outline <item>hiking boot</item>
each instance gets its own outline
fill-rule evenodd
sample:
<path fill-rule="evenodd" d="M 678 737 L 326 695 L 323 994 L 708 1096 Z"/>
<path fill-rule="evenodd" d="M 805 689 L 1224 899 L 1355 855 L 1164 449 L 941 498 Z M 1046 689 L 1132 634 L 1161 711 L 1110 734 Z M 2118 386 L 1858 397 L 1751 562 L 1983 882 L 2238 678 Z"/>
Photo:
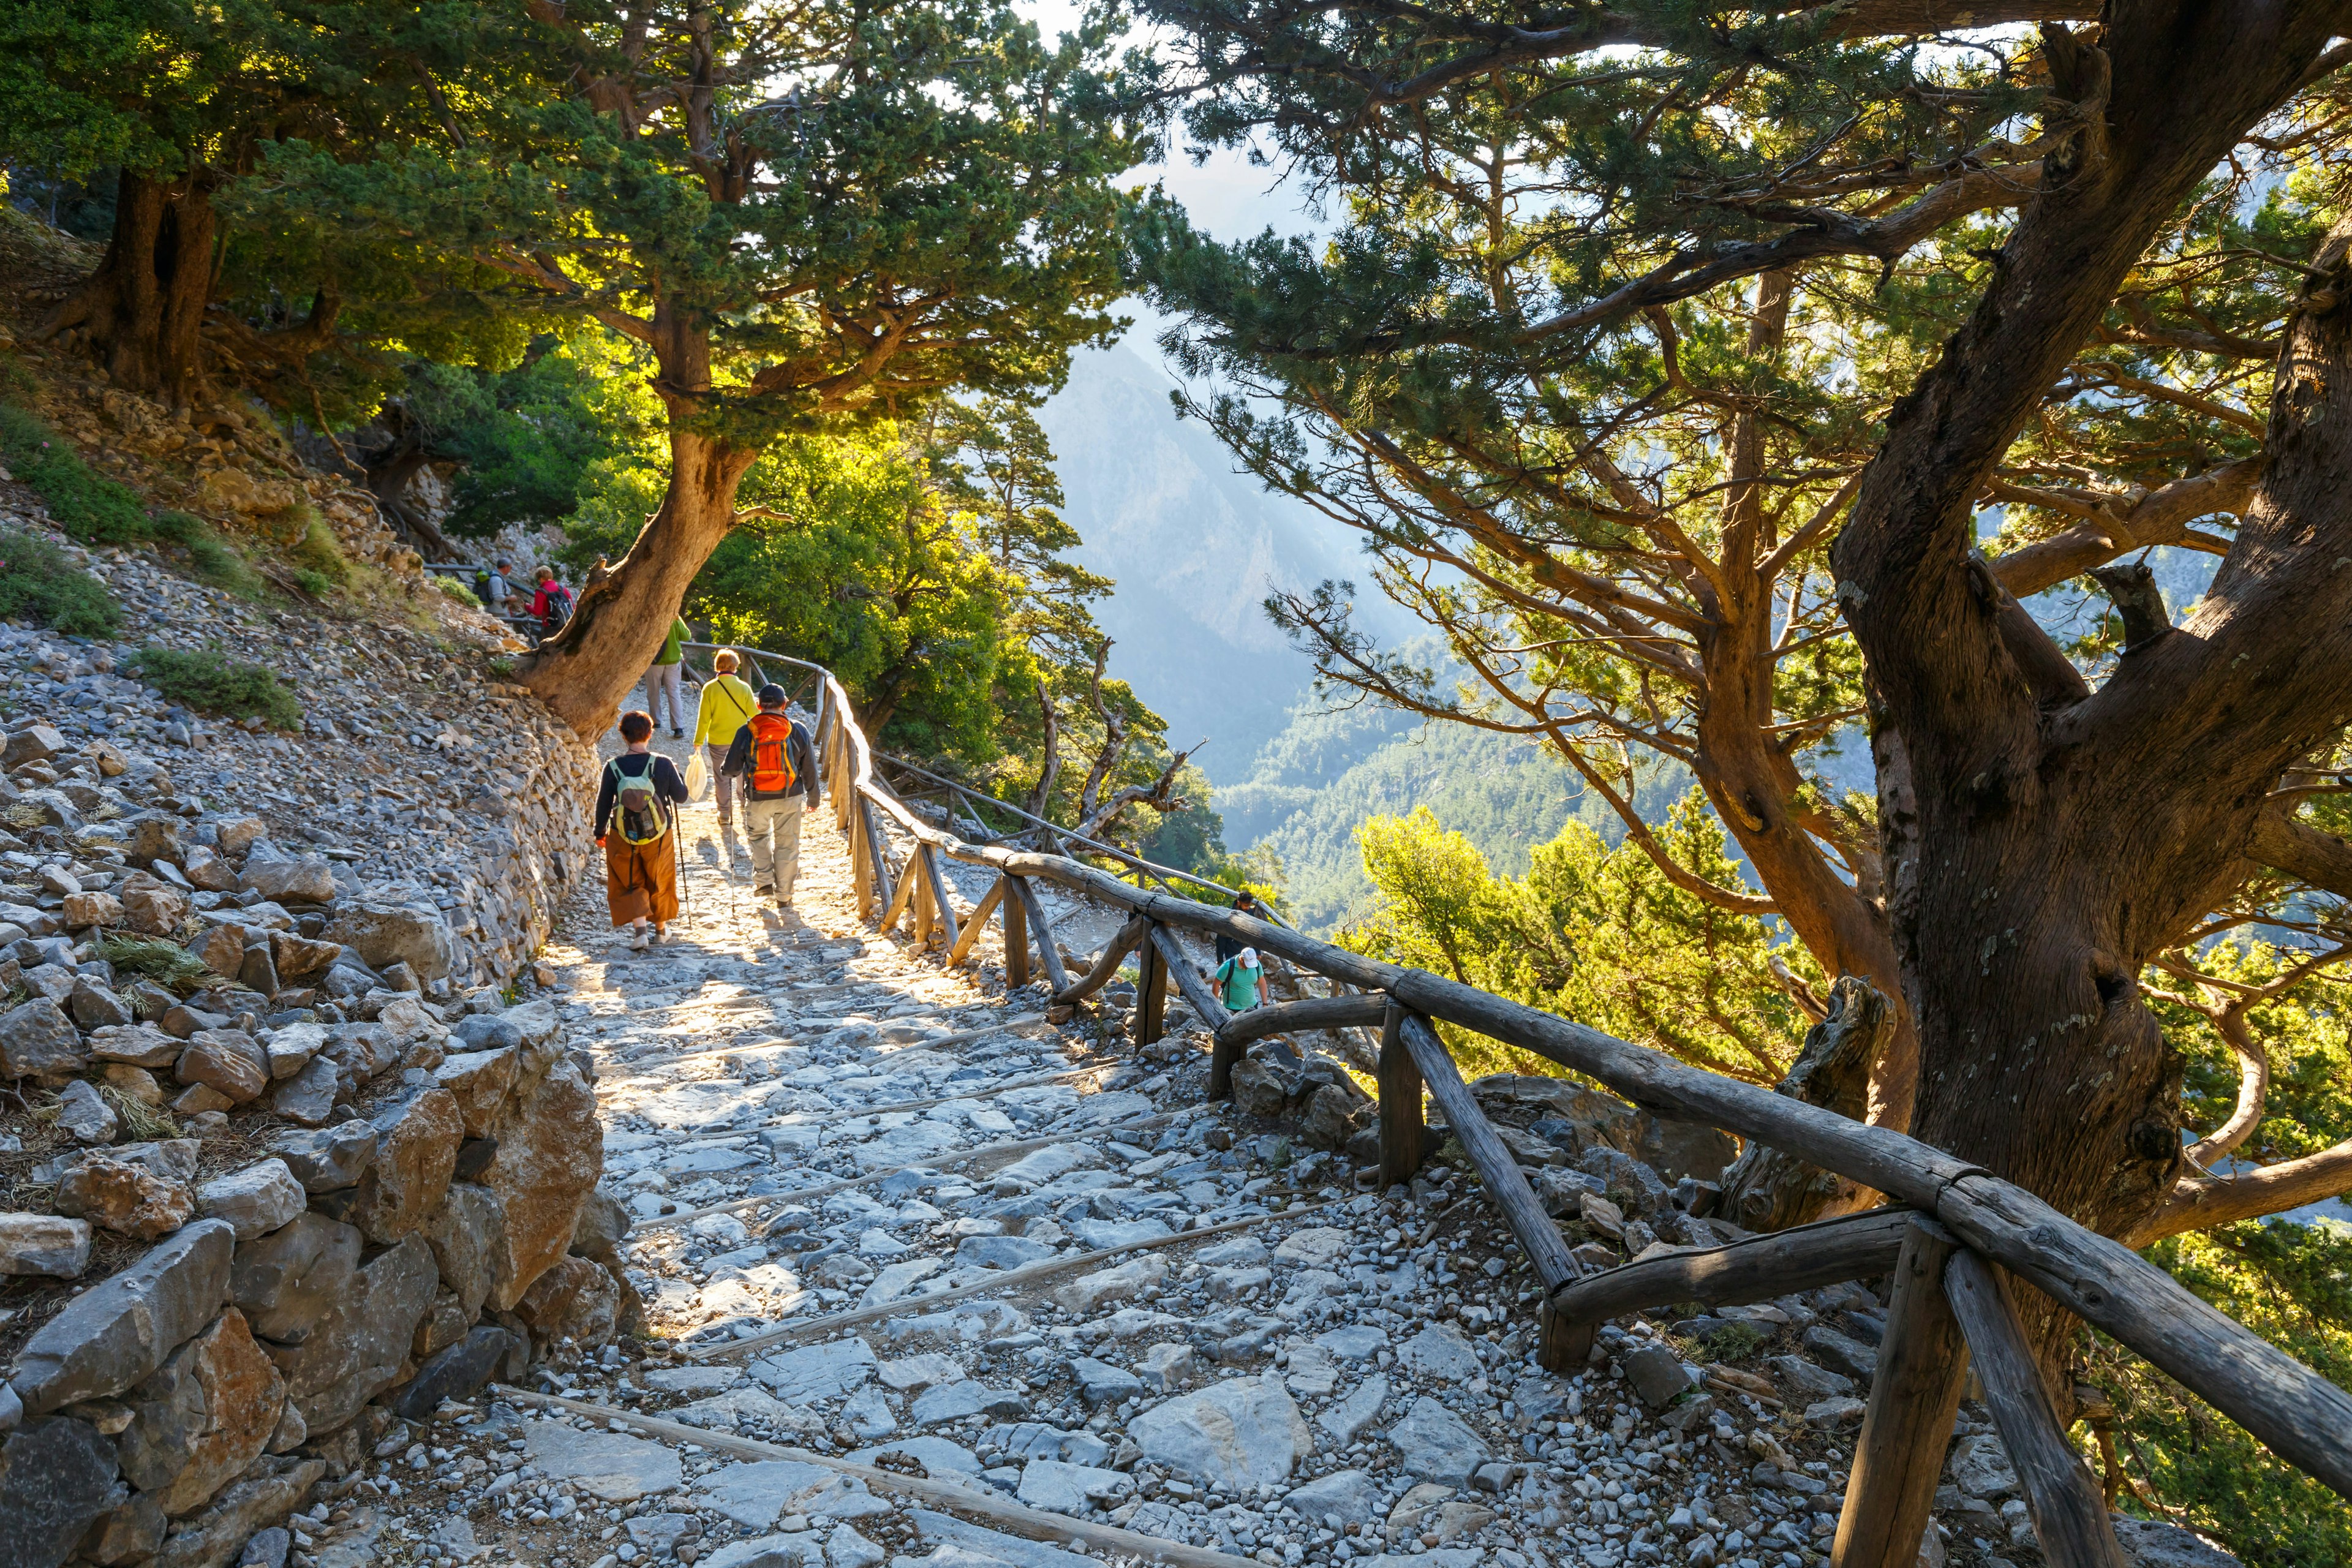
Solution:
<path fill-rule="evenodd" d="M 630 944 L 633 951 L 645 951 L 650 947 L 650 931 L 645 926 L 636 926 Z"/>
<path fill-rule="evenodd" d="M 774 889 L 772 884 L 764 883 L 756 884 L 751 890 L 754 897 L 762 899 L 773 896 Z"/>
<path fill-rule="evenodd" d="M 672 739 L 684 739 L 685 733 L 682 728 L 673 728 L 670 732 Z"/>

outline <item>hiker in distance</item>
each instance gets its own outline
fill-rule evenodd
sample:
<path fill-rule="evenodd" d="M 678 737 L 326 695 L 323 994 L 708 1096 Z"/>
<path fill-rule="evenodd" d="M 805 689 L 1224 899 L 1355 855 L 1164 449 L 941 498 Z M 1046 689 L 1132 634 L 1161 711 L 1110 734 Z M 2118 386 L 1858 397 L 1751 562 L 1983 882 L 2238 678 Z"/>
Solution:
<path fill-rule="evenodd" d="M 618 727 L 628 750 L 605 765 L 595 806 L 598 845 L 605 850 L 608 907 L 614 927 L 633 929 L 632 948 L 642 951 L 661 936 L 678 911 L 677 812 L 689 795 L 672 761 L 649 751 L 654 727 L 652 717 L 641 710 L 623 714 Z"/>
<path fill-rule="evenodd" d="M 737 673 L 740 660 L 732 649 L 720 649 L 713 658 L 714 677 L 700 690 L 693 743 L 703 749 L 714 778 L 715 805 L 720 827 L 731 826 L 735 784 L 724 765 L 733 738 L 758 714 L 758 701 L 751 689 Z"/>
<path fill-rule="evenodd" d="M 1231 906 L 1233 912 L 1264 920 L 1266 913 L 1250 890 L 1245 888 L 1236 893 Z M 1221 931 L 1213 936 L 1216 958 L 1221 964 L 1237 955 L 1245 944 L 1236 938 Z"/>
<path fill-rule="evenodd" d="M 685 737 L 681 674 L 684 643 L 691 639 L 692 632 L 680 616 L 675 618 L 644 681 L 648 716 L 657 721 L 667 695 L 671 735 L 677 740 Z"/>
<path fill-rule="evenodd" d="M 770 682 L 757 692 L 758 711 L 737 731 L 719 770 L 721 776 L 740 779 L 743 792 L 743 826 L 750 842 L 756 898 L 774 894 L 779 909 L 789 907 L 796 876 L 803 813 L 819 803 L 818 766 L 814 740 L 806 727 L 788 715 L 788 696 L 782 686 Z"/>

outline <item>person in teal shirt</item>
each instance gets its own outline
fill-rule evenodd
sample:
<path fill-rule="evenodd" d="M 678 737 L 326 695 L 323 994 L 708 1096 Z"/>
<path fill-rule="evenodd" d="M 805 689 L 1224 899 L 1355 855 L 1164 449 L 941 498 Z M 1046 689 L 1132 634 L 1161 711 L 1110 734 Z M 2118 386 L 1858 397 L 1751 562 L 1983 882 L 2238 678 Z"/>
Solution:
<path fill-rule="evenodd" d="M 684 739 L 686 721 L 682 695 L 681 665 L 684 643 L 692 639 L 691 630 L 681 618 L 675 618 L 654 664 L 645 679 L 646 709 L 657 726 L 662 721 L 664 694 L 667 693 L 671 738 Z"/>
<path fill-rule="evenodd" d="M 1246 947 L 1219 965 L 1213 974 L 1227 1010 L 1237 1014 L 1260 1005 L 1263 996 L 1263 971 L 1256 950 Z"/>

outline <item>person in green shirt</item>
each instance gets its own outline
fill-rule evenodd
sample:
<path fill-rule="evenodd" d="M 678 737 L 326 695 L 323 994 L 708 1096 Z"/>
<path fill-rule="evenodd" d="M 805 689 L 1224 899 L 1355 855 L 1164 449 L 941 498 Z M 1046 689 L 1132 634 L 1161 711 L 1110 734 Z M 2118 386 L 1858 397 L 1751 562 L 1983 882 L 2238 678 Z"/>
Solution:
<path fill-rule="evenodd" d="M 672 626 L 644 683 L 646 699 L 646 709 L 658 726 L 663 711 L 663 695 L 667 692 L 671 737 L 682 740 L 686 734 L 681 678 L 682 645 L 692 638 L 691 630 L 682 619 L 674 617 Z"/>
<path fill-rule="evenodd" d="M 1258 954 L 1254 948 L 1245 947 L 1219 965 L 1213 973 L 1223 1000 L 1229 1011 L 1237 1014 L 1260 1005 L 1263 996 L 1263 972 Z"/>
<path fill-rule="evenodd" d="M 754 692 L 737 673 L 740 658 L 732 649 L 721 649 L 713 657 L 714 677 L 701 688 L 693 743 L 705 749 L 709 770 L 715 783 L 715 805 L 721 827 L 731 826 L 736 781 L 721 769 L 737 731 L 759 710 Z"/>

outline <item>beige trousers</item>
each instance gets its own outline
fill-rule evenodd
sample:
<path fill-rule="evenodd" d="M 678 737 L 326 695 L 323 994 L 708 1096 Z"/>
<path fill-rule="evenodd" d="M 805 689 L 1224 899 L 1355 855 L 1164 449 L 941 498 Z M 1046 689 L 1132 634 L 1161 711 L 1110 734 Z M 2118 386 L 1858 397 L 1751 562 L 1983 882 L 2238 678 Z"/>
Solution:
<path fill-rule="evenodd" d="M 796 878 L 802 822 L 806 798 L 797 794 L 779 798 L 745 800 L 742 805 L 743 825 L 748 838 L 755 885 L 772 888 L 780 901 L 789 901 Z"/>

